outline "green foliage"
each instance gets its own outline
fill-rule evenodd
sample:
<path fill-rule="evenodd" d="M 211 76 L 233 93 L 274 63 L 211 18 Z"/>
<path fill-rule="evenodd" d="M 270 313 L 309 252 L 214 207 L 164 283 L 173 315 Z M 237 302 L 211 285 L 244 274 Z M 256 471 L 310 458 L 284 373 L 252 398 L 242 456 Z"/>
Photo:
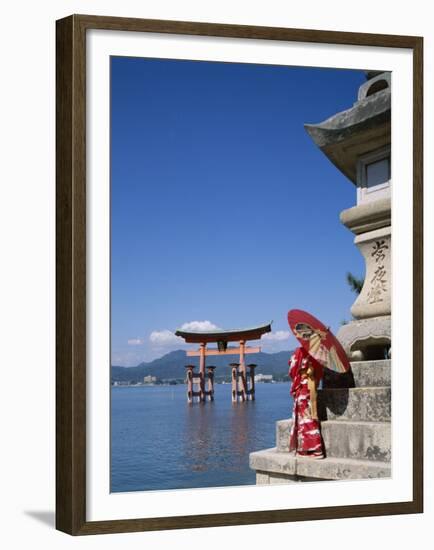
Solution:
<path fill-rule="evenodd" d="M 352 273 L 348 272 L 346 276 L 347 280 L 348 283 L 352 291 L 356 293 L 356 294 L 360 294 L 361 291 L 363 287 L 364 281 L 364 279 L 355 277 Z"/>

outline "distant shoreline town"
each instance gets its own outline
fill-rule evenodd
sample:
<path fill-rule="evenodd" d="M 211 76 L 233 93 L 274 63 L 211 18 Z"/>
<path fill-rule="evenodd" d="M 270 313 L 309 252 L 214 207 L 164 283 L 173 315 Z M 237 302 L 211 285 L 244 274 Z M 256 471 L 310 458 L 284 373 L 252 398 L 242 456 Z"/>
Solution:
<path fill-rule="evenodd" d="M 143 378 L 143 381 L 112 381 L 110 385 L 117 387 L 131 387 L 154 386 L 162 386 L 185 385 L 188 381 L 185 379 L 160 379 L 156 376 L 148 375 Z M 260 383 L 284 383 L 289 381 L 289 377 L 287 375 L 274 378 L 272 374 L 265 374 L 259 373 L 254 376 L 255 384 Z M 220 380 L 215 380 L 215 384 L 230 384 L 231 380 L 230 376 Z"/>
<path fill-rule="evenodd" d="M 177 385 L 186 383 L 185 365 L 187 360 L 184 350 L 176 350 L 148 363 L 142 363 L 133 367 L 111 366 L 111 386 L 117 386 Z M 282 351 L 275 353 L 267 353 L 261 352 L 250 356 L 251 361 L 258 365 L 254 383 L 267 383 L 288 382 L 288 361 L 293 351 Z M 214 378 L 215 384 L 225 384 L 231 382 L 231 368 L 227 357 L 216 356 L 213 360 L 213 364 L 216 368 Z"/>

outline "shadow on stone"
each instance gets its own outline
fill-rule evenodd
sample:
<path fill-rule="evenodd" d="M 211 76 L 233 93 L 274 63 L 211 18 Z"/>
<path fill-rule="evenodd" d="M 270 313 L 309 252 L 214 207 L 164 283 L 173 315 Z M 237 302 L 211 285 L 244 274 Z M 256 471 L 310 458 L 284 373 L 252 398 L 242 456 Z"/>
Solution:
<path fill-rule="evenodd" d="M 326 388 L 318 392 L 318 414 L 321 421 L 329 420 L 328 410 L 332 413 L 332 418 L 344 415 L 347 409 L 349 398 L 349 388 Z"/>
<path fill-rule="evenodd" d="M 351 388 L 355 387 L 355 382 L 353 373 L 351 369 L 344 373 L 338 373 L 326 368 L 325 367 L 323 377 L 323 388 Z"/>
<path fill-rule="evenodd" d="M 338 373 L 329 369 L 325 368 L 323 375 L 322 389 L 318 393 L 318 412 L 320 420 L 324 421 L 328 419 L 328 410 L 334 415 L 339 416 L 343 415 L 347 408 L 349 397 L 349 388 L 355 388 L 354 376 L 351 367 L 348 372 L 342 373 Z"/>

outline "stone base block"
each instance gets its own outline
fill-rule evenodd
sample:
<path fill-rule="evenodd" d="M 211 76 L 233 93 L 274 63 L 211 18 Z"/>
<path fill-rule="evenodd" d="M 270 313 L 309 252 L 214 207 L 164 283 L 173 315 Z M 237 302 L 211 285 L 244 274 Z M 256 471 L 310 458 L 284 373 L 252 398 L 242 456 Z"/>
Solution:
<path fill-rule="evenodd" d="M 331 387 L 332 388 L 369 387 L 391 386 L 391 360 L 376 360 L 370 361 L 351 362 L 351 370 L 347 373 L 336 373 L 328 369 L 324 369 L 323 386 L 325 388 Z"/>
<path fill-rule="evenodd" d="M 349 358 L 353 358 L 357 360 L 382 359 L 387 359 L 384 355 L 380 357 L 378 355 L 391 344 L 391 316 L 380 316 L 365 319 L 355 320 L 340 327 L 337 336 Z"/>
<path fill-rule="evenodd" d="M 388 422 L 359 422 L 337 421 L 326 421 L 321 423 L 321 431 L 326 451 L 327 457 L 346 458 L 351 458 L 361 460 L 374 460 L 382 462 L 387 462 L 391 460 L 391 424 Z M 276 443 L 278 452 L 289 452 L 289 438 L 292 421 L 292 419 L 278 421 L 276 424 Z"/>
<path fill-rule="evenodd" d="M 305 458 L 298 458 L 288 453 L 278 452 L 276 447 L 255 452 L 250 454 L 250 467 L 265 476 L 273 476 L 275 480 L 280 479 L 286 482 L 297 481 L 301 478 L 314 481 L 327 480 L 360 479 L 389 478 L 391 474 L 390 462 L 329 457 L 321 460 Z M 271 483 L 270 478 L 260 477 L 259 480 L 263 483 Z"/>
<path fill-rule="evenodd" d="M 281 474 L 277 474 L 264 472 L 256 472 L 256 485 L 266 485 L 289 484 L 301 482 L 320 481 L 332 481 L 330 480 L 324 480 L 316 478 L 311 478 Z"/>
<path fill-rule="evenodd" d="M 318 413 L 321 420 L 349 420 L 359 422 L 386 422 L 390 421 L 391 415 L 391 391 L 390 387 L 373 387 L 369 388 L 326 388 L 318 391 Z"/>

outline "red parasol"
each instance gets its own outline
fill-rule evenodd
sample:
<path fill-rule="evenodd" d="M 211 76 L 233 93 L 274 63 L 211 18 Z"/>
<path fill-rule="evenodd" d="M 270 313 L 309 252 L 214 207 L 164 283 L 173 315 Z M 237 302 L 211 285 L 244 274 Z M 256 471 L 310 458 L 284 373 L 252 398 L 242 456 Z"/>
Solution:
<path fill-rule="evenodd" d="M 350 367 L 346 354 L 340 343 L 330 330 L 311 314 L 301 310 L 293 309 L 288 312 L 288 322 L 291 329 L 298 340 L 308 353 L 325 367 L 336 372 L 341 373 L 348 371 Z"/>

